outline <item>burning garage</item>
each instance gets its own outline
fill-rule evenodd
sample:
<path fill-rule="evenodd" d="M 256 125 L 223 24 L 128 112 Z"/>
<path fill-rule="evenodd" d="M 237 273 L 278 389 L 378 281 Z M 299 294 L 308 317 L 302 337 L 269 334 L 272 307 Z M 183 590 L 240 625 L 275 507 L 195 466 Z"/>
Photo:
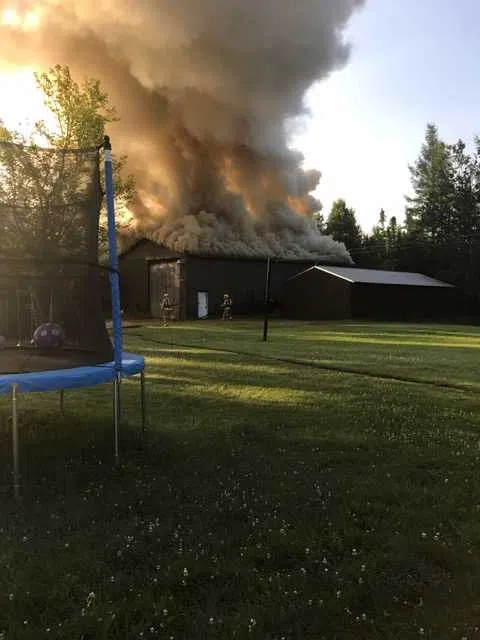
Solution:
<path fill-rule="evenodd" d="M 228 292 L 232 296 L 235 314 L 251 314 L 260 313 L 264 310 L 266 266 L 266 259 L 262 257 L 213 255 L 187 252 L 177 252 L 147 239 L 141 239 L 121 255 L 120 262 L 123 307 L 128 313 L 160 317 L 163 295 L 167 292 L 173 305 L 175 319 L 201 318 L 220 315 L 220 304 L 224 293 Z M 275 259 L 271 273 L 271 298 L 280 300 L 283 283 L 316 262 L 312 257 Z M 345 264 L 346 258 L 342 253 L 331 256 L 332 262 Z"/>

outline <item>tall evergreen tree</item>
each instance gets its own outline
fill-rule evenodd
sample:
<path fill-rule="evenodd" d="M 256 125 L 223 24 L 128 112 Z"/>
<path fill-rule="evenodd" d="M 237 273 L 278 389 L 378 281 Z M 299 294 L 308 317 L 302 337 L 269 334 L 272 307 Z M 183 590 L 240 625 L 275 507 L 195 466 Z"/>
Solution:
<path fill-rule="evenodd" d="M 426 240 L 437 241 L 447 240 L 451 235 L 454 228 L 453 214 L 454 186 L 451 149 L 440 139 L 436 125 L 428 124 L 425 140 L 418 158 L 414 165 L 409 167 L 414 196 L 406 199 L 408 203 L 406 220 L 407 232 L 411 235 L 416 235 Z"/>
<path fill-rule="evenodd" d="M 362 237 L 361 230 L 356 220 L 355 211 L 347 206 L 346 202 L 342 199 L 338 199 L 333 203 L 331 211 L 328 217 L 325 230 L 327 234 L 331 236 L 336 240 L 344 243 L 347 249 L 356 249 L 360 247 L 362 243 Z"/>
<path fill-rule="evenodd" d="M 380 211 L 379 218 L 379 222 L 377 228 L 380 234 L 382 234 L 385 230 L 386 215 L 384 210 L 383 207 Z"/>
<path fill-rule="evenodd" d="M 480 171 L 479 160 L 477 152 L 470 156 L 466 151 L 466 144 L 460 139 L 456 144 L 451 146 L 453 184 L 454 188 L 453 211 L 453 232 L 456 236 L 463 237 L 469 237 L 478 233 L 480 229 L 479 220 L 479 214 L 477 205 L 480 188 L 479 180 L 480 178 Z"/>
<path fill-rule="evenodd" d="M 480 262 L 477 257 L 478 250 L 480 243 L 480 172 L 479 141 L 475 137 L 475 151 L 471 154 L 467 153 L 465 143 L 461 140 L 451 147 L 454 187 L 454 202 L 453 206 L 454 226 L 454 232 L 452 236 L 452 251 L 455 255 L 452 261 L 457 282 L 470 292 L 478 290 L 480 282 Z"/>

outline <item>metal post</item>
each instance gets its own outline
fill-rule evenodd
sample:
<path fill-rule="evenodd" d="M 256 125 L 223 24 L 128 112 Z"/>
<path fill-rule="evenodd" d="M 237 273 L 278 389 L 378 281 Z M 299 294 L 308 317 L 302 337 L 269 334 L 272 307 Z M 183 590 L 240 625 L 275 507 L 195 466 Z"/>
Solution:
<path fill-rule="evenodd" d="M 17 400 L 17 391 L 18 385 L 14 384 L 12 387 L 12 439 L 13 461 L 14 496 L 17 501 L 20 497 L 20 479 L 19 456 L 18 427 Z"/>
<path fill-rule="evenodd" d="M 115 378 L 113 385 L 113 403 L 114 425 L 114 451 L 115 463 L 118 464 L 119 462 L 119 429 L 120 411 L 119 413 L 120 405 L 120 385 L 119 381 L 120 375 Z"/>
<path fill-rule="evenodd" d="M 142 424 L 142 431 L 146 431 L 146 404 L 145 381 L 145 374 L 143 370 L 140 375 L 141 375 L 140 379 L 141 391 L 141 404 Z"/>
<path fill-rule="evenodd" d="M 60 391 L 60 411 L 63 415 L 64 411 L 64 391 L 62 388 Z"/>
<path fill-rule="evenodd" d="M 271 269 L 271 260 L 269 255 L 267 258 L 267 269 L 266 273 L 265 294 L 265 309 L 264 322 L 263 337 L 263 341 L 267 341 L 268 335 L 269 308 L 270 304 L 270 291 Z"/>

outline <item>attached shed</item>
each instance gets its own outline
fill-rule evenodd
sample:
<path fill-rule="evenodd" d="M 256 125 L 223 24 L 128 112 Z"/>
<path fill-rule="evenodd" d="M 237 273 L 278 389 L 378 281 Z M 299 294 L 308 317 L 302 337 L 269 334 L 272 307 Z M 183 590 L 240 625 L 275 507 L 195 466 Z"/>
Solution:
<path fill-rule="evenodd" d="M 292 318 L 321 320 L 354 319 L 415 320 L 448 318 L 455 316 L 457 305 L 457 291 L 454 286 L 418 273 L 373 270 L 347 267 L 316 265 L 290 278 L 283 286 L 283 304 L 285 316 Z"/>
<path fill-rule="evenodd" d="M 200 318 L 220 315 L 220 304 L 224 293 L 228 292 L 233 298 L 234 314 L 254 314 L 263 312 L 265 293 L 266 259 L 200 255 L 172 251 L 164 246 L 148 240 L 140 240 L 120 256 L 120 266 L 122 307 L 129 313 L 159 317 L 163 293 L 168 292 L 174 306 L 177 319 Z M 288 279 L 312 265 L 314 261 L 294 261 L 276 260 L 271 267 L 271 297 L 279 301 L 283 285 Z"/>

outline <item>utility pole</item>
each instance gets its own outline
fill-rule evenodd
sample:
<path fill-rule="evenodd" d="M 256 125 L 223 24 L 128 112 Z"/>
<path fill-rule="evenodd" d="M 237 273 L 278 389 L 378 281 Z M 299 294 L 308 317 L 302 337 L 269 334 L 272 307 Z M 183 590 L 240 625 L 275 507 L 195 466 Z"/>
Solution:
<path fill-rule="evenodd" d="M 263 337 L 263 341 L 267 341 L 268 337 L 268 330 L 270 299 L 271 277 L 271 260 L 269 255 L 267 258 L 266 283 L 265 281 L 265 309 L 264 322 Z"/>

